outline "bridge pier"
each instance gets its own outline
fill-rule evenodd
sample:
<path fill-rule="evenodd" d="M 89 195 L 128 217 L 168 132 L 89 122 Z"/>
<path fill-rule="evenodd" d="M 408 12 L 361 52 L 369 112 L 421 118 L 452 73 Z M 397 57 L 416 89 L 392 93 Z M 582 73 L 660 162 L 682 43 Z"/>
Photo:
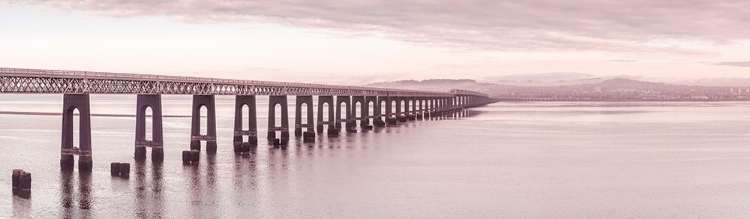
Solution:
<path fill-rule="evenodd" d="M 421 114 L 421 107 L 420 98 L 418 97 L 414 97 L 413 114 L 413 120 L 419 120 L 419 118 Z"/>
<path fill-rule="evenodd" d="M 448 114 L 450 107 L 448 99 L 450 98 L 443 98 L 442 109 L 442 110 L 441 114 L 443 118 L 447 118 L 448 116 Z"/>
<path fill-rule="evenodd" d="M 448 114 L 449 112 L 448 117 L 450 118 L 454 118 L 456 114 L 454 113 L 458 111 L 457 110 L 455 102 L 456 101 L 455 97 L 451 97 L 453 98 L 448 98 Z"/>
<path fill-rule="evenodd" d="M 443 118 L 447 118 L 450 106 L 448 100 L 450 98 L 443 98 L 442 101 L 443 101 L 442 104 L 441 115 Z"/>
<path fill-rule="evenodd" d="M 192 118 L 191 138 L 190 149 L 201 151 L 201 141 L 206 141 L 206 150 L 207 154 L 215 154 L 217 150 L 216 133 L 216 123 L 215 100 L 215 95 L 193 95 Z M 202 135 L 201 130 L 201 107 L 205 107 L 207 111 L 207 130 L 205 135 Z"/>
<path fill-rule="evenodd" d="M 276 132 L 279 131 L 280 133 L 280 143 L 284 145 L 288 144 L 289 138 L 288 106 L 287 101 L 287 96 L 270 96 L 269 101 L 268 132 L 267 139 L 272 140 L 276 139 Z M 279 105 L 281 110 L 281 124 L 277 125 L 275 120 L 276 116 L 275 109 L 276 105 Z"/>
<path fill-rule="evenodd" d="M 384 119 L 383 120 L 384 115 L 388 115 L 383 113 L 382 106 L 383 103 L 382 98 L 384 97 L 380 97 L 374 96 L 374 101 L 375 103 L 373 108 L 374 112 L 373 125 L 376 127 L 385 127 L 386 123 Z"/>
<path fill-rule="evenodd" d="M 417 116 L 417 120 L 421 120 L 420 121 L 424 119 L 425 109 L 425 99 L 423 98 L 417 98 L 419 105 Z"/>
<path fill-rule="evenodd" d="M 392 105 L 391 98 L 387 96 L 379 96 L 378 98 L 379 104 L 378 104 L 380 109 L 381 119 L 377 124 L 376 122 L 376 126 L 380 127 L 384 127 L 388 126 L 391 119 L 392 113 Z"/>
<path fill-rule="evenodd" d="M 89 94 L 64 94 L 63 103 L 63 118 L 62 127 L 61 158 L 60 163 L 61 169 L 66 171 L 73 170 L 74 166 L 74 156 L 79 156 L 78 165 L 79 172 L 91 172 L 93 166 L 91 140 L 90 101 Z M 74 146 L 74 111 L 77 109 L 79 113 L 79 148 Z"/>
<path fill-rule="evenodd" d="M 364 130 L 365 129 L 371 130 L 373 127 L 370 120 L 372 119 L 372 122 L 375 123 L 376 119 L 379 115 L 379 111 L 377 96 L 366 96 L 365 99 L 365 103 L 362 108 L 363 116 L 364 114 L 361 126 Z M 370 115 L 370 114 L 371 109 L 372 111 L 372 115 Z M 372 109 L 371 108 L 372 105 Z"/>
<path fill-rule="evenodd" d="M 314 121 L 313 100 L 312 96 L 296 96 L 295 127 L 294 133 L 296 137 L 304 136 L 303 135 L 302 129 L 305 128 L 305 133 L 314 133 L 312 134 L 308 134 L 303 141 L 309 141 L 314 140 L 315 136 L 314 134 L 315 132 L 314 128 L 315 124 Z M 305 116 L 306 122 L 304 125 L 302 122 L 302 108 L 304 103 L 306 110 L 306 114 Z"/>
<path fill-rule="evenodd" d="M 337 136 L 339 132 L 335 126 L 336 122 L 334 107 L 334 96 L 318 96 L 318 122 L 316 128 L 318 133 L 323 133 L 325 128 L 327 128 L 327 132 L 328 136 Z M 327 108 L 328 115 L 324 115 L 324 109 Z M 325 116 L 328 119 L 324 119 Z"/>
<path fill-rule="evenodd" d="M 254 96 L 236 95 L 235 108 L 234 132 L 233 141 L 234 151 L 236 154 L 249 153 L 252 148 L 256 148 L 258 144 L 257 129 L 256 102 L 256 97 Z M 248 119 L 247 121 L 248 127 L 246 131 L 243 126 L 244 122 L 243 123 L 244 106 L 248 106 Z M 247 141 L 245 141 L 245 136 L 247 136 Z"/>
<path fill-rule="evenodd" d="M 430 116 L 431 110 L 431 99 L 429 98 L 425 98 L 424 105 L 425 106 L 423 116 L 424 116 L 424 120 L 429 120 L 431 115 Z"/>
<path fill-rule="evenodd" d="M 436 115 L 436 110 L 437 100 L 435 98 L 431 98 L 429 101 L 428 116 L 431 120 L 438 115 Z"/>
<path fill-rule="evenodd" d="M 389 103 L 387 107 L 388 109 L 388 117 L 386 121 L 387 125 L 391 126 L 395 126 L 398 125 L 398 118 L 400 114 L 401 110 L 401 102 L 399 98 L 400 97 L 388 97 L 389 101 L 388 100 Z"/>
<path fill-rule="evenodd" d="M 435 115 L 434 117 L 437 119 L 440 119 L 442 116 L 442 108 L 444 107 L 443 102 L 443 98 L 436 98 L 435 101 L 435 108 L 433 111 Z"/>
<path fill-rule="evenodd" d="M 135 141 L 135 146 L 134 159 L 138 161 L 142 161 L 146 159 L 147 147 L 152 147 L 152 161 L 163 161 L 164 156 L 163 141 L 163 132 L 161 94 L 137 94 L 137 100 L 136 124 Z M 151 139 L 146 139 L 146 110 L 150 108 L 152 112 L 152 128 Z"/>
<path fill-rule="evenodd" d="M 364 96 L 353 96 L 352 99 L 352 103 L 351 110 L 353 115 L 352 126 L 353 124 L 352 130 L 347 130 L 351 132 L 356 132 L 357 122 L 358 121 L 360 122 L 360 126 L 365 126 L 364 120 L 367 118 L 367 114 L 368 112 L 366 109 L 367 104 L 366 104 Z M 357 109 L 357 104 L 361 104 L 360 105 L 359 109 Z M 357 112 L 361 112 L 359 114 L 359 116 Z"/>
<path fill-rule="evenodd" d="M 408 122 L 409 104 L 409 101 L 407 97 L 401 97 L 397 99 L 399 104 L 398 108 L 402 111 L 399 111 L 398 118 L 398 122 L 399 122 L 403 123 Z M 403 105 L 403 110 L 402 108 Z"/>
<path fill-rule="evenodd" d="M 351 121 L 352 121 L 351 102 L 351 96 L 337 96 L 336 99 L 337 104 L 336 107 L 336 120 L 335 127 L 339 132 L 344 129 L 348 130 L 352 127 L 354 127 L 357 125 L 352 126 Z M 342 119 L 342 113 L 346 114 L 346 119 Z M 345 127 L 346 128 L 342 129 L 341 123 L 345 123 Z"/>
<path fill-rule="evenodd" d="M 408 109 L 407 116 L 409 121 L 415 121 L 416 119 L 416 98 L 414 97 L 408 97 L 408 100 L 410 108 Z"/>

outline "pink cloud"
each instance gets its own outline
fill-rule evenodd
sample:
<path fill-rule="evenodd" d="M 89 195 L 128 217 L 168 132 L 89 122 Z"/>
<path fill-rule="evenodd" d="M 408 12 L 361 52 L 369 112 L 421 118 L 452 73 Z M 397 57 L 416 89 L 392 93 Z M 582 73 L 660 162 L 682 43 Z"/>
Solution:
<path fill-rule="evenodd" d="M 584 0 L 576 1 L 560 0 L 498 1 L 476 0 L 450 1 L 427 0 L 387 1 L 359 0 L 345 1 L 336 0 L 224 1 L 194 0 L 146 1 L 107 0 L 92 1 L 32 0 L 27 3 L 66 10 L 82 10 L 106 16 L 164 16 L 188 22 L 270 22 L 297 26 L 330 28 L 345 34 L 352 34 L 377 32 L 402 41 L 451 45 L 473 49 L 502 50 L 595 50 L 621 52 L 660 52 L 705 55 L 705 52 L 686 49 L 673 46 L 654 46 L 645 44 L 655 40 L 694 40 L 723 43 L 750 39 L 750 2 L 743 0 L 712 1 L 708 0 L 667 0 L 663 1 L 643 0 Z"/>

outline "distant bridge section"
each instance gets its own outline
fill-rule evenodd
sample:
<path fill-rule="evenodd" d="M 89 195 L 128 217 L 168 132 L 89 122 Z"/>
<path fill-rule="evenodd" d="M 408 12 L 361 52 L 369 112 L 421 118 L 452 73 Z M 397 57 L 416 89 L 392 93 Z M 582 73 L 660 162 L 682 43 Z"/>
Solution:
<path fill-rule="evenodd" d="M 456 95 L 469 96 L 475 96 L 488 98 L 489 96 L 489 95 L 479 92 L 466 90 L 454 89 L 450 91 L 450 92 Z"/>

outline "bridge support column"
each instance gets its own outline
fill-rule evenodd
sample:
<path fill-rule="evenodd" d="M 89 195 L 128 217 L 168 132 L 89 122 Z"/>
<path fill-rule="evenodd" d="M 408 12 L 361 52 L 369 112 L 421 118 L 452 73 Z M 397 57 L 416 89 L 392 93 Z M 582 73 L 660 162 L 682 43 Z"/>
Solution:
<path fill-rule="evenodd" d="M 435 98 L 434 97 L 429 100 L 429 116 L 430 120 L 432 120 L 436 117 L 435 112 L 436 114 L 436 106 L 437 102 Z"/>
<path fill-rule="evenodd" d="M 337 103 L 336 110 L 336 122 L 335 127 L 339 132 L 344 129 L 342 129 L 341 123 L 345 123 L 345 129 L 347 130 L 357 125 L 351 126 L 352 117 L 351 108 L 351 97 L 349 96 L 337 96 L 336 99 Z M 342 112 L 345 116 L 346 114 L 346 119 L 342 119 Z"/>
<path fill-rule="evenodd" d="M 450 105 L 448 103 L 448 99 L 450 98 L 443 98 L 442 100 L 441 107 L 441 117 L 446 118 L 447 118 Z"/>
<path fill-rule="evenodd" d="M 401 114 L 401 102 L 400 97 L 389 97 L 389 101 L 390 103 L 388 107 L 390 110 L 389 115 L 390 113 L 388 120 L 387 119 L 387 124 L 391 126 L 395 126 L 398 125 L 399 118 Z M 396 109 L 394 111 L 393 107 L 394 108 Z"/>
<path fill-rule="evenodd" d="M 398 121 L 402 123 L 408 122 L 409 105 L 409 99 L 406 97 L 400 97 L 398 102 L 399 104 L 403 104 L 403 110 L 401 106 L 398 106 L 399 110 L 401 110 L 399 113 L 398 117 Z"/>
<path fill-rule="evenodd" d="M 272 140 L 276 139 L 276 131 L 279 131 L 280 133 L 279 143 L 285 145 L 288 143 L 289 139 L 288 111 L 287 96 L 270 96 L 269 101 L 268 132 L 267 139 Z M 280 105 L 281 120 L 281 124 L 276 125 L 276 116 L 275 109 L 276 105 Z"/>
<path fill-rule="evenodd" d="M 236 97 L 235 110 L 234 132 L 233 141 L 234 151 L 236 154 L 249 153 L 252 148 L 256 148 L 258 144 L 257 131 L 256 104 L 256 96 L 251 96 L 237 95 Z M 245 113 L 244 106 L 247 106 L 248 120 L 246 120 L 249 129 L 244 129 L 243 114 Z M 247 136 L 247 141 L 245 141 L 245 136 Z"/>
<path fill-rule="evenodd" d="M 435 107 L 433 111 L 435 115 L 434 117 L 437 119 L 441 116 L 440 113 L 442 105 L 442 98 L 436 98 L 435 101 Z"/>
<path fill-rule="evenodd" d="M 415 121 L 416 119 L 416 112 L 417 114 L 416 107 L 416 98 L 414 97 L 409 97 L 407 101 L 409 104 L 410 108 L 407 109 L 407 116 L 409 121 Z"/>
<path fill-rule="evenodd" d="M 435 98 L 431 98 L 429 101 L 429 108 L 428 110 L 430 119 L 432 120 L 433 119 L 437 116 L 436 114 L 437 104 L 437 100 Z"/>
<path fill-rule="evenodd" d="M 417 120 L 424 120 L 425 108 L 425 102 L 424 98 L 420 97 L 416 99 L 419 103 L 419 106 L 417 116 Z"/>
<path fill-rule="evenodd" d="M 363 116 L 364 114 L 361 126 L 364 129 L 371 130 L 374 128 L 373 127 L 370 120 L 372 119 L 374 124 L 375 118 L 379 117 L 378 112 L 379 112 L 378 101 L 376 96 L 366 96 L 365 99 L 365 103 L 362 108 Z M 372 111 L 372 115 L 370 115 L 371 110 Z M 372 110 L 371 108 L 372 105 Z"/>
<path fill-rule="evenodd" d="M 457 108 L 456 103 L 457 102 L 455 97 L 453 97 L 448 99 L 449 109 L 449 113 L 451 113 L 447 116 L 451 118 L 456 117 Z"/>
<path fill-rule="evenodd" d="M 448 117 L 448 113 L 450 108 L 449 102 L 449 98 L 443 98 L 442 108 L 442 112 L 441 113 L 442 117 L 446 118 Z"/>
<path fill-rule="evenodd" d="M 352 103 L 351 110 L 353 115 L 352 126 L 353 124 L 352 130 L 348 130 L 346 131 L 352 132 L 356 132 L 357 121 L 360 121 L 360 126 L 362 126 L 366 124 L 362 122 L 367 118 L 367 112 L 365 109 L 367 105 L 365 101 L 365 97 L 363 96 L 353 96 L 352 99 Z M 360 104 L 359 108 L 358 110 L 357 104 Z M 357 112 L 361 112 L 359 114 L 359 116 Z"/>
<path fill-rule="evenodd" d="M 315 138 L 314 132 L 315 125 L 314 121 L 313 100 L 312 96 L 296 96 L 295 126 L 294 134 L 297 137 L 303 136 L 303 128 L 305 128 L 305 132 L 308 133 L 303 140 L 304 142 L 313 141 Z M 305 114 L 306 122 L 304 125 L 302 122 L 302 105 L 305 105 L 306 112 Z"/>
<path fill-rule="evenodd" d="M 328 136 L 338 136 L 339 131 L 336 129 L 335 124 L 336 124 L 334 106 L 334 96 L 318 96 L 318 122 L 316 128 L 318 133 L 323 133 L 325 128 L 327 127 L 327 132 Z M 325 108 L 327 108 L 327 114 L 329 115 L 324 115 Z M 324 119 L 325 116 L 328 119 Z"/>
<path fill-rule="evenodd" d="M 62 170 L 68 171 L 74 169 L 74 156 L 79 156 L 78 165 L 79 172 L 91 172 L 93 165 L 92 156 L 91 137 L 90 104 L 89 94 L 64 94 L 63 103 L 63 116 L 62 129 L 61 156 L 60 165 Z M 74 147 L 74 111 L 77 109 L 79 113 L 79 147 Z"/>
<path fill-rule="evenodd" d="M 393 109 L 393 98 L 388 96 L 381 96 L 377 99 L 379 99 L 380 103 L 381 106 L 385 106 L 385 111 L 380 113 L 382 114 L 385 121 L 384 122 L 383 127 L 385 127 L 391 125 L 395 125 L 395 119 Z"/>
<path fill-rule="evenodd" d="M 215 154 L 217 150 L 216 123 L 215 100 L 215 95 L 193 95 L 192 118 L 191 138 L 190 149 L 201 151 L 201 141 L 206 141 L 206 150 L 207 154 Z M 201 110 L 204 106 L 207 111 L 207 124 L 205 124 L 207 127 L 205 135 L 201 134 Z"/>
<path fill-rule="evenodd" d="M 431 105 L 431 99 L 429 98 L 425 98 L 424 101 L 423 116 L 424 120 L 428 120 L 430 119 Z"/>
<path fill-rule="evenodd" d="M 384 115 L 387 115 L 387 113 L 382 111 L 382 107 L 384 103 L 383 98 L 385 97 L 374 97 L 374 100 L 376 104 L 374 104 L 374 112 L 373 125 L 376 127 L 385 127 L 386 123 L 384 119 L 383 120 Z M 387 105 L 387 104 L 388 103 L 384 104 Z M 386 101 L 387 103 L 387 98 Z"/>
<path fill-rule="evenodd" d="M 137 99 L 136 125 L 135 140 L 135 146 L 134 159 L 138 161 L 142 161 L 146 159 L 147 147 L 152 147 L 152 161 L 163 161 L 164 156 L 163 141 L 162 111 L 161 96 L 160 94 L 138 94 Z M 152 112 L 152 128 L 151 139 L 146 139 L 146 110 L 150 108 Z"/>

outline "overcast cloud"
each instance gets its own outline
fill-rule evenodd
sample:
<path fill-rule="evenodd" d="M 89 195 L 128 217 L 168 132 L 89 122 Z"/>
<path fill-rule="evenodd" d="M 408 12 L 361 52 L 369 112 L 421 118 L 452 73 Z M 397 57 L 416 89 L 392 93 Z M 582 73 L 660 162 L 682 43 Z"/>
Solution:
<path fill-rule="evenodd" d="M 446 1 L 426 0 L 388 1 L 360 0 L 345 1 L 337 0 L 298 1 L 294 0 L 266 1 L 250 1 L 174 0 L 161 1 L 89 0 L 85 1 L 33 0 L 22 2 L 67 10 L 83 10 L 104 16 L 164 16 L 188 22 L 269 22 L 298 26 L 321 27 L 353 34 L 360 31 L 375 31 L 395 39 L 411 42 L 435 43 L 467 47 L 471 49 L 502 50 L 597 50 L 623 52 L 649 52 L 706 53 L 657 42 L 668 40 L 681 40 L 717 43 L 729 43 L 750 38 L 750 1 L 742 0 L 713 1 L 709 0 L 629 0 L 573 1 L 563 0 L 496 1 L 478 0 Z"/>

